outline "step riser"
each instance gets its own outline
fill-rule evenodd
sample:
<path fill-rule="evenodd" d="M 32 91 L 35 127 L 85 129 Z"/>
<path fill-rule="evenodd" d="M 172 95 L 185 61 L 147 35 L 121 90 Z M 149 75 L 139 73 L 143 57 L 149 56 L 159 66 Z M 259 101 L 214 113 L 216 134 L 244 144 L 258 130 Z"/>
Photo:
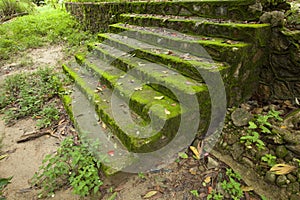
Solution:
<path fill-rule="evenodd" d="M 151 43 L 149 44 L 160 46 L 171 49 L 175 49 L 201 57 L 208 59 L 212 59 L 218 61 L 226 62 L 230 64 L 234 63 L 239 62 L 240 58 L 239 54 L 243 54 L 250 51 L 250 45 L 242 45 L 237 47 L 228 45 L 224 45 L 214 44 L 214 42 L 208 42 L 204 40 L 193 41 L 175 40 L 171 38 L 163 37 L 156 35 L 147 33 L 143 33 L 118 26 L 111 25 L 108 30 L 113 33 L 120 34 L 146 42 Z M 226 41 L 224 39 L 224 44 Z"/>
<path fill-rule="evenodd" d="M 120 15 L 120 22 L 136 25 L 162 27 L 175 30 L 184 33 L 195 35 L 205 35 L 213 37 L 222 37 L 234 40 L 240 40 L 244 41 L 251 42 L 260 46 L 266 46 L 269 37 L 270 29 L 269 25 L 262 25 L 258 24 L 257 27 L 250 27 L 245 24 L 234 24 L 216 23 L 195 21 L 186 19 L 186 20 L 166 19 L 151 17 L 140 17 L 136 16 Z"/>

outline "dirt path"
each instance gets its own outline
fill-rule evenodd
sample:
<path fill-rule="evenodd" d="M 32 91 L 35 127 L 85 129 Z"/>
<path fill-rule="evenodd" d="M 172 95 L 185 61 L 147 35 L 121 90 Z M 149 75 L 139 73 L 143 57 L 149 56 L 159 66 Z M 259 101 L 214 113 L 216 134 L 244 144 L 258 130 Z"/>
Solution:
<path fill-rule="evenodd" d="M 56 138 L 47 136 L 43 136 L 34 140 L 23 143 L 17 143 L 16 141 L 23 135 L 36 130 L 35 126 L 36 122 L 30 118 L 27 118 L 19 121 L 15 124 L 9 127 L 4 124 L 3 115 L 0 118 L 0 138 L 2 138 L 1 148 L 1 152 L 8 156 L 0 161 L 0 171 L 1 177 L 8 177 L 13 176 L 11 183 L 5 188 L 4 193 L 8 200 L 20 200 L 37 199 L 37 195 L 38 191 L 30 188 L 29 181 L 40 166 L 45 155 L 55 152 L 60 142 L 60 140 Z M 21 62 L 16 62 L 4 65 L 1 69 L 0 74 L 0 82 L 4 81 L 5 77 L 18 73 L 34 71 L 40 67 L 45 67 L 50 66 L 59 68 L 64 57 L 63 46 L 48 46 L 28 51 L 24 58 L 27 60 L 24 67 L 24 59 L 17 59 Z M 68 190 L 58 193 L 54 199 L 76 199 L 77 197 L 71 194 L 71 191 Z"/>

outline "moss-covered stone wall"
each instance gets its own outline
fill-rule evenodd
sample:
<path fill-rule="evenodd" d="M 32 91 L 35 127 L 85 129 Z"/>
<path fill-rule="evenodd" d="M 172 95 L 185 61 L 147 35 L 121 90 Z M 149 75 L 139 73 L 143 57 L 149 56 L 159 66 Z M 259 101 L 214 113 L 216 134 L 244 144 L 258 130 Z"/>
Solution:
<path fill-rule="evenodd" d="M 255 3 L 255 0 L 241 1 L 213 1 L 184 1 L 180 2 L 176 1 L 150 2 L 122 2 L 116 3 L 112 2 L 102 3 L 79 3 L 69 2 L 65 3 L 66 9 L 79 20 L 84 24 L 86 28 L 95 32 L 105 32 L 110 24 L 118 21 L 119 15 L 123 13 L 152 14 L 168 15 L 187 16 L 191 16 L 208 17 L 222 19 L 253 20 L 257 20 L 261 14 L 261 10 L 252 8 Z"/>
<path fill-rule="evenodd" d="M 295 100 L 295 98 L 300 99 L 300 30 L 291 30 L 280 28 L 274 28 L 270 40 L 268 56 L 268 62 L 263 67 L 261 73 L 260 81 L 260 85 L 258 91 L 259 97 L 265 100 L 274 99 L 288 99 Z"/>

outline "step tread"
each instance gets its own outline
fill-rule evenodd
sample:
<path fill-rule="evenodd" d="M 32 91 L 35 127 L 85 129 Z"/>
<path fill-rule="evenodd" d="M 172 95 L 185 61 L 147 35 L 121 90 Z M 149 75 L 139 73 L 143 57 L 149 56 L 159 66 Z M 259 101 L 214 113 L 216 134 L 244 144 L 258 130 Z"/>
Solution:
<path fill-rule="evenodd" d="M 73 120 L 77 130 L 79 131 L 84 142 L 88 143 L 90 147 L 101 147 L 96 149 L 90 149 L 94 154 L 101 162 L 103 166 L 103 171 L 109 175 L 121 170 L 131 164 L 134 160 L 132 155 L 123 145 L 116 137 L 114 137 L 112 132 L 99 123 L 94 107 L 89 101 L 86 97 L 78 88 L 74 87 L 72 94 L 70 96 L 72 100 L 71 103 L 71 111 L 74 118 Z M 97 146 L 94 145 L 97 144 Z"/>
<path fill-rule="evenodd" d="M 183 41 L 187 43 L 193 43 L 204 44 L 213 45 L 231 48 L 235 48 L 233 47 L 240 48 L 245 47 L 250 45 L 251 44 L 240 41 L 229 40 L 225 38 L 215 37 L 211 37 L 202 35 L 190 35 L 182 33 L 169 29 L 161 27 L 151 27 L 139 26 L 121 23 L 116 23 L 118 24 L 113 24 L 109 27 L 122 29 L 124 31 L 133 31 L 138 32 L 142 34 L 146 34 L 156 36 L 162 38 L 173 39 L 171 40 L 178 41 Z"/>
<path fill-rule="evenodd" d="M 105 56 L 109 56 L 113 60 L 119 60 L 128 68 L 127 73 L 131 74 L 141 80 L 145 83 L 149 83 L 150 86 L 152 82 L 158 84 L 165 85 L 170 89 L 175 92 L 179 92 L 185 95 L 192 95 L 196 94 L 201 95 L 199 94 L 203 92 L 207 92 L 207 88 L 205 84 L 196 81 L 190 78 L 181 75 L 176 71 L 172 69 L 165 65 L 161 64 L 154 63 L 147 60 L 136 57 L 132 57 L 131 53 L 127 53 L 116 48 L 100 43 L 101 44 L 95 44 L 94 50 L 101 53 Z M 95 63 L 99 62 L 99 58 L 93 58 Z M 161 92 L 164 94 L 162 90 Z"/>
<path fill-rule="evenodd" d="M 129 52 L 134 50 L 138 50 L 146 52 L 155 55 L 160 56 L 158 55 L 163 55 L 164 57 L 176 60 L 180 62 L 188 62 L 194 65 L 204 69 L 215 71 L 221 70 L 229 66 L 224 63 L 220 62 L 215 62 L 211 59 L 203 57 L 197 56 L 192 55 L 187 53 L 172 49 L 171 50 L 166 48 L 154 45 L 138 40 L 129 37 L 111 33 L 101 33 L 103 34 L 98 34 L 99 38 L 104 38 L 105 43 L 109 43 L 111 41 L 115 42 L 119 44 L 127 46 L 127 47 L 126 51 Z M 112 44 L 107 44 L 110 45 Z"/>
<path fill-rule="evenodd" d="M 203 23 L 209 24 L 220 25 L 228 25 L 240 27 L 259 28 L 265 27 L 269 27 L 271 25 L 267 24 L 262 24 L 255 22 L 242 21 L 218 19 L 209 18 L 197 17 L 187 16 L 167 15 L 147 14 L 128 13 L 125 13 L 120 15 L 124 17 L 137 18 L 147 18 L 158 19 L 164 21 L 192 21 L 199 24 L 199 25 Z"/>
<path fill-rule="evenodd" d="M 93 56 L 88 56 L 84 61 L 84 65 L 89 68 L 93 70 L 99 78 L 104 79 L 114 91 L 123 98 L 132 102 L 139 105 L 137 108 L 133 107 L 134 111 L 143 117 L 147 116 L 147 117 L 152 105 L 158 103 L 170 111 L 170 115 L 165 115 L 163 110 L 151 110 L 152 114 L 158 117 L 166 120 L 171 119 L 181 114 L 180 108 L 178 106 L 174 106 L 177 102 L 167 97 L 163 94 L 147 85 L 142 81 L 131 75 Z M 163 96 L 165 97 L 160 100 L 155 98 Z M 142 96 L 144 98 L 139 98 Z"/>

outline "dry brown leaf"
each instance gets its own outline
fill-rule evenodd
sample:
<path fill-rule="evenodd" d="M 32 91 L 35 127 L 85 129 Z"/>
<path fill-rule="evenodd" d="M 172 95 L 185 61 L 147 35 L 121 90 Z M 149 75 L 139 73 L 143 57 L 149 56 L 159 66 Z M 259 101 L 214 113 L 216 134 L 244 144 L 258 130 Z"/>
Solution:
<path fill-rule="evenodd" d="M 189 171 L 192 175 L 196 175 L 197 173 L 197 168 L 190 168 Z"/>
<path fill-rule="evenodd" d="M 277 175 L 284 175 L 289 173 L 296 169 L 296 168 L 297 167 L 286 164 L 277 164 L 273 166 L 270 170 L 272 172 L 276 174 Z"/>
<path fill-rule="evenodd" d="M 157 194 L 159 192 L 157 191 L 152 190 L 154 191 L 149 191 L 149 192 L 145 194 L 143 198 L 146 199 L 150 198 Z"/>
<path fill-rule="evenodd" d="M 165 97 L 163 96 L 157 96 L 153 98 L 156 100 L 161 100 Z"/>
<path fill-rule="evenodd" d="M 199 160 L 200 159 L 200 155 L 196 147 L 192 146 L 190 146 L 190 150 L 194 153 L 195 157 Z"/>
<path fill-rule="evenodd" d="M 212 177 L 208 176 L 204 179 L 205 184 L 206 182 L 207 184 L 211 182 L 211 178 Z"/>
<path fill-rule="evenodd" d="M 105 129 L 107 128 L 106 124 L 103 122 L 102 123 L 102 128 Z"/>

